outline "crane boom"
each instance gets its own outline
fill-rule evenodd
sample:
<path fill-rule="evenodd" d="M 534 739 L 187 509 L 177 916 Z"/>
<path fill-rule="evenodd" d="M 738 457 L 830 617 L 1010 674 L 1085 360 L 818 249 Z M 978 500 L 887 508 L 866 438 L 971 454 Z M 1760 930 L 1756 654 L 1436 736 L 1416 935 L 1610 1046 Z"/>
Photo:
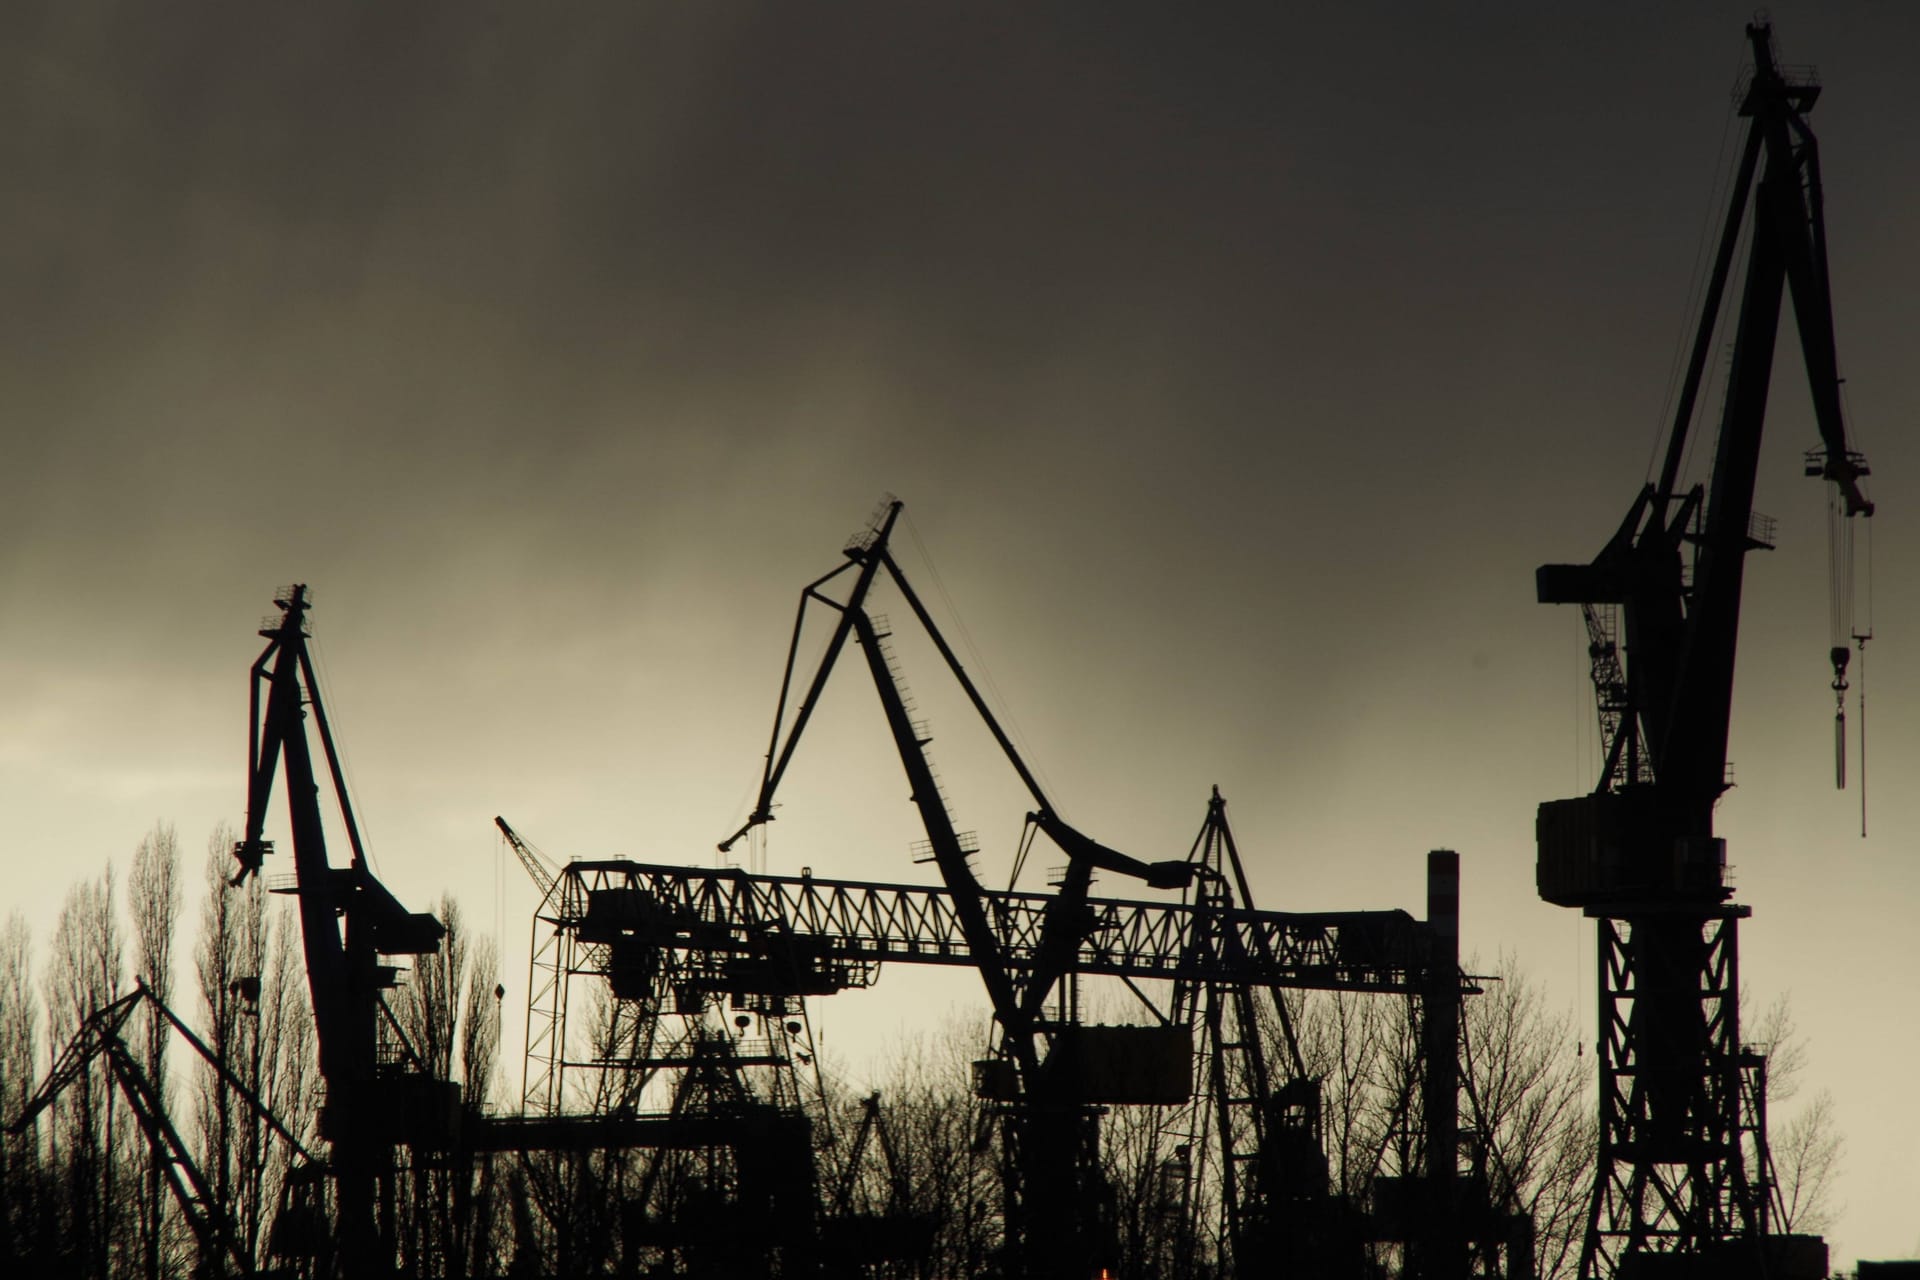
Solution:
<path fill-rule="evenodd" d="M 525 870 L 541 892 L 543 898 L 551 892 L 555 883 L 556 871 L 553 863 L 537 849 L 526 841 L 499 815 L 493 820 Z"/>

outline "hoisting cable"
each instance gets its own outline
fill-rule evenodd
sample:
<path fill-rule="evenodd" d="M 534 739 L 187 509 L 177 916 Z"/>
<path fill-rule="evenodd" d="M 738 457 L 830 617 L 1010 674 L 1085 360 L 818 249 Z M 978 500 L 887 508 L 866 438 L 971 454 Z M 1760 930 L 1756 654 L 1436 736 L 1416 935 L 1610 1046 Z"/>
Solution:
<path fill-rule="evenodd" d="M 1726 197 L 1726 184 L 1731 181 L 1736 167 L 1735 152 L 1730 145 L 1738 116 L 1735 103 L 1730 103 L 1723 121 L 1723 130 L 1715 162 L 1714 175 L 1702 216 L 1680 329 L 1676 336 L 1660 412 L 1655 422 L 1646 471 L 1646 482 L 1653 483 L 1660 454 L 1660 446 L 1667 433 L 1682 379 L 1691 321 L 1698 313 L 1709 276 L 1708 266 L 1716 215 Z M 1739 66 L 1744 69 L 1744 54 Z"/>
<path fill-rule="evenodd" d="M 1012 709 L 1012 703 L 1004 696 L 944 583 L 942 576 L 919 532 L 912 512 L 903 508 L 906 528 L 919 559 L 925 566 L 946 613 L 957 631 L 972 668 L 978 674 L 998 709 L 998 718 L 1004 721 L 1011 742 L 1017 746 L 1019 755 L 1050 797 L 1055 793 L 1052 782 L 1033 755 Z"/>
<path fill-rule="evenodd" d="M 1866 530 L 1867 555 L 1866 590 L 1866 623 L 1864 628 L 1855 629 L 1852 634 L 1859 656 L 1857 691 L 1859 746 L 1859 784 L 1861 808 L 1861 838 L 1867 838 L 1866 790 L 1866 732 L 1865 701 L 1866 679 L 1864 655 L 1866 643 L 1873 638 L 1873 544 L 1872 525 L 1869 521 Z"/>
<path fill-rule="evenodd" d="M 1846 728 L 1845 699 L 1848 690 L 1849 644 L 1853 634 L 1852 617 L 1853 524 L 1843 509 L 1838 488 L 1830 488 L 1828 495 L 1828 534 L 1830 633 L 1830 658 L 1833 670 L 1831 688 L 1835 696 L 1834 742 L 1836 788 L 1844 790 L 1846 784 L 1845 735 Z"/>
<path fill-rule="evenodd" d="M 1874 635 L 1872 502 L 1861 500 L 1848 502 L 1842 509 L 1842 518 L 1847 525 L 1846 546 L 1846 603 L 1848 634 L 1835 640 L 1836 645 L 1851 639 L 1857 651 L 1856 699 L 1858 724 L 1861 821 L 1861 838 L 1867 835 L 1865 686 L 1865 645 Z M 1854 539 L 1851 516 L 1856 513 L 1865 517 L 1866 560 L 1864 594 L 1864 626 L 1855 615 L 1855 605 L 1861 601 L 1854 574 Z M 1867 474 L 1865 453 L 1856 448 L 1848 452 L 1847 462 L 1856 469 L 1856 478 Z M 1838 389 L 1843 415 L 1848 422 L 1852 420 L 1845 378 L 1839 378 Z M 1857 429 L 1854 434 L 1855 446 L 1861 442 Z"/>
<path fill-rule="evenodd" d="M 1009 880 L 1008 891 L 1012 892 L 1016 889 L 1019 876 L 1030 853 L 1039 828 L 1036 815 L 1029 813 L 1024 820 L 1022 834 L 1018 842 L 1017 852 Z"/>
<path fill-rule="evenodd" d="M 336 769 L 336 811 L 345 827 L 353 856 L 364 859 L 367 868 L 377 879 L 380 869 L 372 851 L 372 841 L 366 813 L 353 810 L 351 799 L 358 791 L 353 768 L 341 743 L 344 738 L 337 730 L 341 723 L 337 707 L 321 702 L 321 690 L 334 688 L 324 654 L 316 637 L 308 634 L 305 650 L 312 665 L 307 703 L 314 708 L 313 714 L 322 736 L 322 745 L 331 769 Z"/>

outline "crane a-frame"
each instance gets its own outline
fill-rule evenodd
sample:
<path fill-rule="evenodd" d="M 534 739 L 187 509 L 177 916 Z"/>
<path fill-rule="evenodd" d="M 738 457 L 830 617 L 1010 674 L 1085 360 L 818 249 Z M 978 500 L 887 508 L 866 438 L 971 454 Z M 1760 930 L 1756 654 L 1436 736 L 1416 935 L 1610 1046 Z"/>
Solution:
<path fill-rule="evenodd" d="M 1766 1267 L 1773 1276 L 1824 1275 L 1809 1243 L 1774 1240 L 1763 1108 L 1764 1058 L 1743 1047 L 1739 1036 L 1737 924 L 1750 910 L 1729 900 L 1724 841 L 1714 835 L 1714 808 L 1727 787 L 1727 748 L 1745 555 L 1770 543 L 1770 532 L 1752 509 L 1782 298 L 1789 291 L 1822 446 L 1809 455 L 1808 473 L 1831 482 L 1840 518 L 1870 517 L 1874 508 L 1861 489 L 1866 462 L 1847 442 L 1835 349 L 1817 144 L 1805 118 L 1820 90 L 1810 72 L 1777 64 L 1768 26 L 1749 25 L 1753 64 L 1738 109 L 1749 125 L 1659 479 L 1638 493 L 1619 529 L 1589 565 L 1545 565 L 1536 574 L 1540 602 L 1580 604 L 1588 622 L 1606 760 L 1592 794 L 1541 805 L 1537 821 L 1539 893 L 1549 902 L 1581 909 L 1598 923 L 1600 1152 L 1580 1267 L 1582 1275 L 1722 1275 L 1721 1267 Z M 1721 302 L 1750 208 L 1745 274 L 1710 485 L 1679 490 L 1679 473 Z M 1835 687 L 1844 690 L 1845 638 L 1834 645 Z M 1614 611 L 1624 614 L 1624 638 L 1610 624 Z"/>

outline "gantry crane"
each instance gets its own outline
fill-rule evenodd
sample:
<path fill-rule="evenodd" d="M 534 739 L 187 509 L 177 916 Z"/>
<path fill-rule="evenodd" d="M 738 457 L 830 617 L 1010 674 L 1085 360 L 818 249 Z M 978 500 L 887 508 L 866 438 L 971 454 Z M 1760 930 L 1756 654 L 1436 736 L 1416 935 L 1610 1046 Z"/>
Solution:
<path fill-rule="evenodd" d="M 535 1027 L 564 1024 L 568 975 L 651 971 L 670 976 L 670 988 L 688 999 L 821 995 L 870 987 L 889 964 L 979 969 L 957 895 L 948 888 L 605 860 L 568 862 L 542 912 L 556 939 L 550 1005 L 535 1013 Z M 1451 1009 L 1468 988 L 1446 958 L 1457 931 L 1457 896 L 1435 898 L 1424 921 L 1400 910 L 1288 913 L 1233 905 L 1089 896 L 1067 968 L 1079 976 L 1184 985 L 1189 991 L 1277 988 L 1402 995 Z M 1263 1116 L 1271 1149 L 1248 1137 L 1245 1096 L 1221 1093 L 1214 1104 L 1233 1113 L 1240 1176 L 1237 1274 L 1257 1274 L 1278 1229 L 1293 1223 L 1318 1196 L 1298 1129 L 1309 1124 L 1304 1090 L 1278 1072 Z M 1115 1028 L 1074 1028 L 1050 1019 L 1052 1041 L 1031 1087 L 1041 1097 L 1183 1104 L 1187 1096 L 1166 1091 L 1169 1075 L 1184 1089 L 1193 1075 L 1187 1038 L 1144 1036 L 1131 1057 L 1100 1054 Z M 1055 964 L 1046 930 L 1057 894 L 981 889 L 977 901 L 992 931 L 994 961 L 1018 983 Z M 1020 1080 L 991 1057 L 976 1066 L 976 1084 L 1004 1107 L 1017 1105 Z M 1427 1123 L 1447 1131 L 1451 1102 L 1446 1071 L 1436 1072 Z M 537 1040 L 530 1048 L 528 1079 L 556 1078 L 564 1064 Z M 1449 1184 L 1445 1138 L 1433 1144 L 1435 1184 Z M 1225 1058 L 1241 1054 L 1230 1037 L 1243 1028 L 1227 1016 L 1221 1026 Z M 537 1119 L 531 1101 L 525 1127 L 585 1126 L 585 1121 Z M 1248 1075 L 1223 1059 L 1229 1089 L 1250 1083 Z M 623 1126 L 667 1123 L 642 1117 L 611 1122 Z M 1087 1206 L 1066 1205 L 1058 1212 L 1084 1214 Z M 1430 1034 L 1449 1035 L 1444 1018 Z"/>
<path fill-rule="evenodd" d="M 1580 909 L 1598 922 L 1600 1151 L 1580 1269 L 1586 1276 L 1733 1274 L 1720 1266 L 1779 1276 L 1824 1275 L 1806 1242 L 1773 1241 L 1761 1092 L 1765 1060 L 1740 1044 L 1736 924 L 1750 909 L 1732 902 L 1723 841 L 1714 835 L 1714 806 L 1728 787 L 1727 747 L 1745 555 L 1770 544 L 1770 528 L 1752 506 L 1783 293 L 1789 291 L 1822 446 L 1808 456 L 1808 473 L 1832 483 L 1836 516 L 1846 522 L 1875 510 L 1861 489 L 1867 463 L 1847 442 L 1835 349 L 1818 149 L 1805 117 L 1820 92 L 1811 72 L 1778 64 L 1768 25 L 1745 28 L 1754 61 L 1738 109 L 1750 123 L 1659 478 L 1638 493 L 1618 530 L 1589 565 L 1544 565 L 1536 577 L 1541 602 L 1580 604 L 1587 618 L 1605 756 L 1593 793 L 1540 806 L 1537 887 L 1546 901 Z M 1680 491 L 1678 477 L 1742 224 L 1750 225 L 1744 280 L 1710 485 Z M 1847 651 L 1842 637 L 1833 648 L 1836 689 L 1844 691 Z M 1614 612 L 1624 613 L 1624 638 L 1613 627 Z"/>
<path fill-rule="evenodd" d="M 252 666 L 247 827 L 234 851 L 239 867 L 233 885 L 260 871 L 274 845 L 263 836 L 273 787 L 283 765 L 295 870 L 290 880 L 269 887 L 297 896 L 320 1069 L 326 1088 L 320 1131 L 330 1144 L 342 1274 L 370 1277 L 391 1270 L 394 1253 L 390 1215 L 384 1229 L 376 1223 L 377 1190 L 393 1175 L 393 1150 L 402 1133 L 436 1127 L 450 1131 L 458 1105 L 457 1085 L 380 1066 L 382 1038 L 399 1036 L 392 1018 L 382 1018 L 382 993 L 396 984 L 398 970 L 382 957 L 436 953 L 445 930 L 431 914 L 408 912 L 377 878 L 367 862 L 307 644 L 310 600 L 305 584 L 295 584 L 275 595 L 279 616 L 266 618 L 259 632 L 269 643 Z M 317 781 L 306 723 L 310 707 L 352 853 L 348 867 L 334 868 L 328 857 Z"/>
<path fill-rule="evenodd" d="M 487 1118 L 470 1125 L 472 1145 L 491 1150 L 601 1152 L 616 1173 L 608 1194 L 620 1199 L 629 1248 L 650 1250 L 673 1274 L 811 1276 L 819 1267 L 813 1122 L 805 1103 L 818 1095 L 817 1058 L 800 993 L 773 983 L 720 989 L 703 984 L 667 957 L 626 944 L 645 907 L 632 894 L 578 889 L 577 863 L 558 866 L 499 816 L 494 822 L 542 895 L 536 918 L 557 928 L 532 948 L 522 1116 L 513 1119 Z M 606 979 L 589 1055 L 569 1060 L 566 994 L 570 978 L 583 969 Z M 590 1109 L 569 1111 L 565 1072 L 569 1065 L 597 1073 Z M 621 1190 L 628 1150 L 643 1153 L 631 1194 Z M 728 1229 L 741 1218 L 757 1219 L 761 1229 L 747 1234 Z M 811 1067 L 815 1086 L 809 1095 L 795 1062 Z M 643 1114 L 665 1092 L 666 1110 Z M 665 1078 L 671 1089 L 651 1088 Z"/>

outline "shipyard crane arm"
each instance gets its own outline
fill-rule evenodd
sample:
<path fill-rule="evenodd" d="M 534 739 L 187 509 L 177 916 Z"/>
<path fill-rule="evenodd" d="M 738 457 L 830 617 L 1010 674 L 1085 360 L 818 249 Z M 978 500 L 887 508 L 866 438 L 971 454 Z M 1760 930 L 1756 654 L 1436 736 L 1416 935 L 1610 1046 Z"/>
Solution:
<path fill-rule="evenodd" d="M 1668 813 L 1697 840 L 1710 836 L 1712 804 L 1725 789 L 1727 743 L 1745 553 L 1770 545 L 1769 522 L 1755 517 L 1752 505 L 1781 307 L 1789 290 L 1822 447 L 1809 457 L 1808 473 L 1831 481 L 1845 517 L 1871 517 L 1875 507 L 1862 490 L 1867 462 L 1847 441 L 1837 368 L 1817 145 L 1805 118 L 1819 92 L 1809 78 L 1776 63 L 1767 26 L 1747 28 L 1755 62 L 1739 111 L 1751 120 L 1657 482 L 1637 495 L 1622 526 L 1590 565 L 1544 565 L 1536 577 L 1541 602 L 1625 606 L 1628 706 L 1610 728 L 1600 790 L 1622 789 L 1648 779 L 1661 797 L 1648 803 Z M 1752 227 L 1723 410 L 1709 485 L 1683 493 L 1676 488 L 1722 303 L 1750 204 Z M 1622 769 L 1619 761 L 1645 739 L 1646 768 Z M 1683 550 L 1691 543 L 1694 559 L 1690 583 L 1682 567 Z"/>
<path fill-rule="evenodd" d="M 866 614 L 866 602 L 876 575 L 883 567 L 1037 806 L 1030 819 L 1072 859 L 1088 861 L 1093 867 L 1139 878 L 1155 888 L 1180 888 L 1188 884 L 1194 869 L 1184 859 L 1147 863 L 1091 840 L 1062 819 L 893 556 L 889 539 L 904 504 L 892 499 L 883 505 L 867 529 L 848 543 L 842 565 L 804 587 L 784 672 L 762 783 L 755 806 L 746 823 L 718 847 L 724 852 L 754 827 L 773 820 L 773 798 L 846 640 L 856 636 L 873 651 L 885 652 L 887 635 L 880 619 Z M 808 603 L 822 604 L 839 614 L 834 632 L 789 726 L 786 715 Z M 845 601 L 832 600 L 820 588 L 849 570 L 858 570 Z M 910 734 L 923 734 L 925 726 L 908 718 L 905 728 Z"/>
<path fill-rule="evenodd" d="M 47 1076 L 22 1107 L 21 1111 L 7 1126 L 9 1134 L 19 1134 L 29 1126 L 107 1049 L 140 1003 L 137 990 L 89 1014 L 52 1064 Z"/>
<path fill-rule="evenodd" d="M 860 1100 L 861 1117 L 835 1181 L 830 1207 L 833 1217 L 849 1219 L 863 1206 L 857 1203 L 868 1150 L 876 1138 L 880 1148 L 887 1190 L 886 1210 L 891 1216 L 907 1215 L 911 1199 L 908 1171 L 901 1163 L 885 1115 L 879 1090 L 874 1090 Z"/>
<path fill-rule="evenodd" d="M 1145 863 L 1089 838 L 1062 819 L 890 552 L 890 538 L 903 507 L 890 500 L 844 551 L 847 563 L 805 586 L 789 652 L 759 797 L 746 825 L 721 845 L 723 851 L 756 825 L 771 820 L 775 792 L 836 661 L 849 637 L 860 643 L 927 837 L 928 853 L 952 894 L 997 1016 L 1027 1070 L 1038 1066 L 1029 1026 L 1067 965 L 1086 922 L 1084 902 L 1095 868 L 1134 876 L 1157 888 L 1184 888 L 1197 870 L 1188 860 Z M 994 957 L 995 939 L 978 905 L 983 890 L 969 860 L 975 849 L 970 836 L 956 831 L 926 750 L 931 740 L 924 723 L 916 720 L 888 642 L 892 632 L 866 607 L 872 585 L 884 569 L 1038 807 L 1028 818 L 1067 854 L 1070 866 L 1056 899 L 1039 962 L 1017 979 Z M 795 662 L 809 601 L 837 612 L 835 630 L 789 726 L 785 724 L 788 699 L 795 684 Z M 820 589 L 829 581 L 851 570 L 855 577 L 845 600 L 835 600 Z"/>
<path fill-rule="evenodd" d="M 556 869 L 552 861 L 524 839 L 499 815 L 493 820 L 531 879 L 540 890 L 543 898 L 552 892 L 556 877 Z"/>
<path fill-rule="evenodd" d="M 861 1117 L 836 1180 L 832 1200 L 832 1211 L 836 1216 L 845 1217 L 853 1213 L 855 1195 L 867 1146 L 878 1121 L 880 1113 L 880 1092 L 875 1090 L 861 1100 Z"/>
<path fill-rule="evenodd" d="M 224 1061 L 138 977 L 133 991 L 90 1013 L 51 1068 L 46 1079 L 7 1128 L 12 1134 L 24 1131 L 87 1066 L 117 1038 L 128 1019 L 144 1004 L 177 1032 L 226 1086 L 236 1092 L 256 1115 L 305 1162 L 321 1163 L 282 1123 L 262 1099 L 226 1065 Z"/>
<path fill-rule="evenodd" d="M 305 584 L 295 584 L 275 596 L 280 615 L 266 619 L 259 632 L 269 643 L 252 668 L 247 831 L 233 852 L 240 865 L 234 884 L 259 871 L 274 845 L 263 837 L 276 777 L 283 773 L 295 857 L 292 890 L 297 898 L 322 1071 L 331 1085 L 371 1065 L 374 1005 L 377 989 L 391 985 L 392 973 L 377 973 L 374 956 L 435 953 L 444 930 L 430 913 L 409 913 L 369 870 L 307 642 L 310 599 Z M 334 868 L 329 860 L 307 723 L 310 707 L 352 854 L 348 868 Z"/>

